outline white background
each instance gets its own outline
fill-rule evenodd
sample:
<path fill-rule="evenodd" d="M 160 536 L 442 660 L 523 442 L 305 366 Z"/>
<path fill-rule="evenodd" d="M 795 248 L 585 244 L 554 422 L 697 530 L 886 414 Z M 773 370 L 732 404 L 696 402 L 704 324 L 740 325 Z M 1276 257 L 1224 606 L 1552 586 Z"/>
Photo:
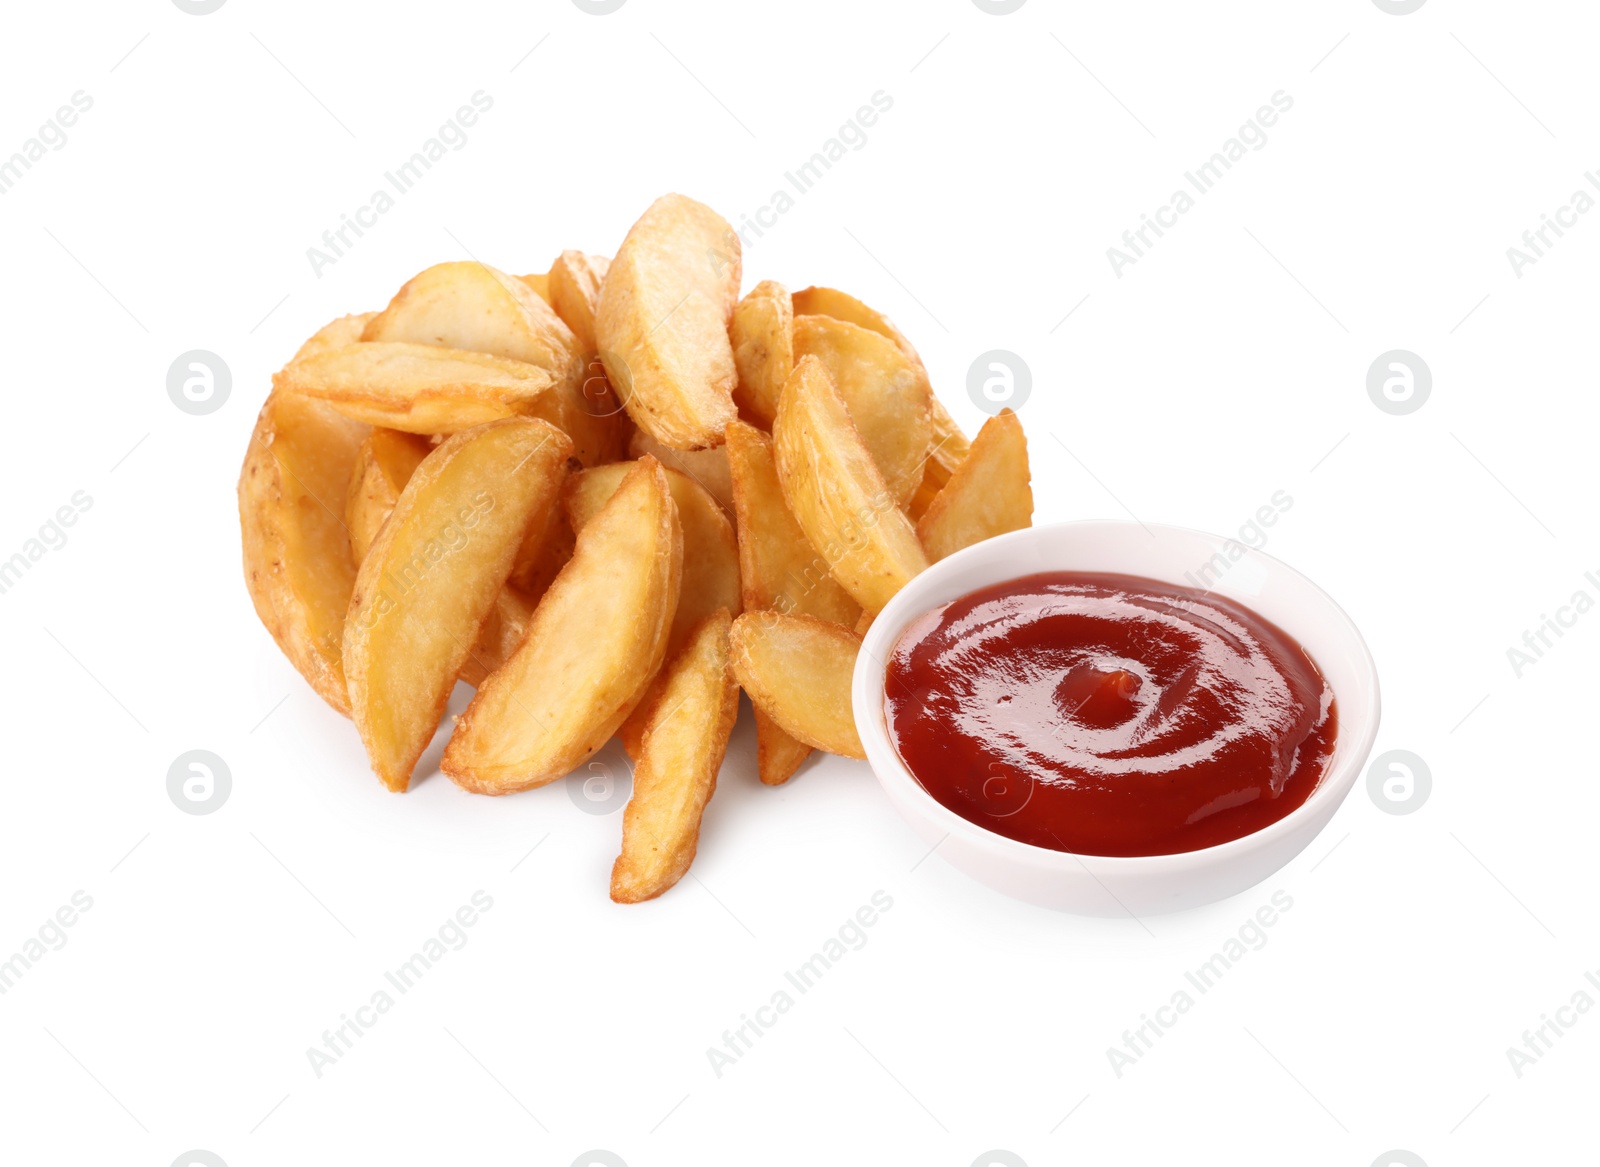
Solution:
<path fill-rule="evenodd" d="M 160 1165 L 202 1147 L 233 1167 L 286 1163 L 568 1163 L 591 1147 L 646 1164 L 968 1163 L 997 1147 L 1029 1163 L 1369 1164 L 1394 1147 L 1437 1165 L 1590 1161 L 1600 1015 L 1589 1013 L 1519 1079 L 1505 1053 L 1600 970 L 1591 855 L 1600 803 L 1590 745 L 1600 616 L 1587 615 L 1519 679 L 1505 653 L 1600 570 L 1592 523 L 1594 270 L 1600 215 L 1589 215 L 1518 278 L 1505 253 L 1597 167 L 1591 7 L 1435 2 L 1397 17 L 1368 1 L 1070 6 L 1035 0 L 1002 17 L 962 0 L 774 5 L 633 0 L 612 16 L 587 16 L 566 0 L 441 5 L 240 0 L 195 17 L 162 0 L 11 8 L 7 11 L 0 156 L 9 155 L 80 88 L 94 107 L 0 202 L 7 370 L 1 559 L 81 490 L 94 505 L 1 601 L 11 753 L 0 841 L 0 958 L 17 950 L 79 889 L 94 905 L 0 1002 L 0 1161 Z M 433 772 L 400 798 L 370 776 L 354 731 L 301 682 L 255 619 L 241 578 L 233 481 L 270 374 L 328 318 L 380 306 L 416 270 L 470 254 L 513 271 L 542 271 L 563 247 L 609 253 L 655 195 L 678 189 L 739 221 L 879 89 L 894 108 L 745 255 L 745 280 L 842 286 L 890 314 L 919 344 L 940 393 L 970 433 L 982 419 L 963 391 L 972 358 L 1001 347 L 1026 359 L 1037 521 L 1129 517 L 1232 532 L 1278 489 L 1294 498 L 1266 547 L 1328 588 L 1365 631 L 1387 698 L 1377 750 L 1413 750 L 1433 771 L 1432 797 L 1411 816 L 1383 814 L 1361 783 L 1315 845 L 1266 884 L 1211 909 L 1145 920 L 1082 920 L 1005 901 L 946 867 L 894 816 L 864 764 L 829 758 L 775 790 L 756 783 L 749 721 L 740 723 L 690 877 L 656 903 L 619 908 L 605 894 L 621 817 L 584 814 L 561 784 L 500 801 L 466 795 Z M 305 253 L 480 88 L 495 101 L 470 136 L 320 279 Z M 469 938 L 319 1079 L 305 1055 L 479 888 L 494 898 Z M 1105 252 L 1280 89 L 1294 108 L 1143 260 L 1115 276 Z M 705 1055 L 880 888 L 894 903 L 854 950 L 719 1079 Z M 1267 939 L 1120 1078 L 1106 1055 L 1277 891 L 1294 899 Z M 227 760 L 234 790 L 216 814 L 180 814 L 165 791 L 172 759 L 201 747 Z M 1433 396 L 1409 417 L 1380 412 L 1365 393 L 1368 364 L 1400 347 L 1432 367 Z M 232 368 L 232 397 L 208 417 L 179 412 L 164 387 L 174 357 L 201 347 Z"/>

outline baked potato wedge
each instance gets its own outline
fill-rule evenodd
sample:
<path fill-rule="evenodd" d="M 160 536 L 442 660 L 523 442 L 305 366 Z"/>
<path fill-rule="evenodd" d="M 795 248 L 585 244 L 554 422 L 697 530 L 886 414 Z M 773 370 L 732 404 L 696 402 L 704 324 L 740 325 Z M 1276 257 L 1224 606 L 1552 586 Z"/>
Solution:
<path fill-rule="evenodd" d="M 795 318 L 793 329 L 794 359 L 815 358 L 823 365 L 899 506 L 912 500 L 923 475 L 931 440 L 930 396 L 921 369 L 910 362 L 892 340 L 867 329 L 829 317 L 810 315 Z"/>
<path fill-rule="evenodd" d="M 621 852 L 612 870 L 610 893 L 616 903 L 638 903 L 658 896 L 680 881 L 695 857 L 703 811 L 712 795 L 738 711 L 738 689 L 730 664 L 730 615 L 721 608 L 698 624 L 680 653 L 665 667 L 647 710 L 642 741 L 635 768 L 632 794 L 624 813 Z"/>
<path fill-rule="evenodd" d="M 274 392 L 262 408 L 248 446 L 237 489 L 245 579 L 257 615 L 288 660 L 331 707 L 348 717 L 350 706 L 342 657 L 343 629 L 356 574 L 342 504 L 359 451 L 371 429 L 317 400 Z"/>
<path fill-rule="evenodd" d="M 794 314 L 790 294 L 782 285 L 773 281 L 762 281 L 735 306 L 730 326 L 730 339 L 733 346 L 737 378 L 734 396 L 741 413 L 762 428 L 769 429 L 775 416 L 779 397 L 796 360 L 793 333 Z"/>
<path fill-rule="evenodd" d="M 503 417 L 540 415 L 552 412 L 553 383 L 549 372 L 536 366 L 479 352 L 400 342 L 361 342 L 299 358 L 274 377 L 275 390 L 323 400 L 347 416 L 369 424 L 419 434 L 451 433 Z"/>
<path fill-rule="evenodd" d="M 359 450 L 346 496 L 344 513 L 354 563 L 359 566 L 395 505 L 407 482 L 432 448 L 427 440 L 417 435 L 376 427 L 370 433 Z"/>
<path fill-rule="evenodd" d="M 908 518 L 903 513 L 824 367 L 812 356 L 801 358 L 785 387 L 773 429 L 774 453 L 781 489 L 790 510 L 811 543 L 829 565 L 832 576 L 868 611 L 876 614 L 905 583 L 929 564 Z"/>
<path fill-rule="evenodd" d="M 513 417 L 455 434 L 429 454 L 411 477 L 359 569 L 345 624 L 343 651 L 352 712 L 375 772 L 391 791 L 406 791 L 416 762 L 432 738 L 458 675 L 505 585 L 527 526 L 557 502 L 573 447 L 568 437 L 546 422 Z"/>
<path fill-rule="evenodd" d="M 809 616 L 790 616 L 772 612 L 747 612 L 734 621 L 731 633 L 733 667 L 739 682 L 758 709 L 773 719 L 791 737 L 814 748 L 849 757 L 866 758 L 852 711 L 851 682 L 861 640 L 851 629 Z"/>
<path fill-rule="evenodd" d="M 985 423 L 972 443 L 970 454 L 935 497 L 917 525 L 917 533 L 930 560 L 935 562 L 965 547 L 994 536 L 1031 525 L 1033 505 L 1026 438 L 1014 411 L 1005 409 Z"/>
<path fill-rule="evenodd" d="M 638 704 L 663 661 L 677 605 L 683 567 L 683 536 L 664 470 L 648 457 L 633 467 L 607 503 L 582 527 L 572 558 L 540 601 L 522 643 L 501 668 L 487 677 L 457 723 L 441 766 L 464 789 L 485 794 L 506 794 L 543 785 L 566 775 L 601 748 Z"/>
<path fill-rule="evenodd" d="M 610 265 L 600 293 L 595 325 L 596 344 L 610 380 L 636 425 L 667 446 L 689 450 L 720 445 L 723 427 L 737 415 L 732 395 L 737 377 L 727 328 L 739 293 L 741 271 L 739 242 L 728 223 L 707 206 L 672 193 L 655 201 L 632 227 Z"/>

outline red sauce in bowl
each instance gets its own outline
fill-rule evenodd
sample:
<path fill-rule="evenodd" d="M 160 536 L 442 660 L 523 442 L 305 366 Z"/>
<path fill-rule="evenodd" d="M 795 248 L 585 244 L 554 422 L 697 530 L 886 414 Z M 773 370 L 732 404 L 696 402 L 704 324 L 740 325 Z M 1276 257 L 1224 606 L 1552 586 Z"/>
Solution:
<path fill-rule="evenodd" d="M 1306 650 L 1274 624 L 1235 602 L 1194 589 L 1128 575 L 1058 572 L 1029 576 L 980 590 L 917 618 L 902 634 L 887 664 L 885 711 L 891 738 L 908 769 L 937 801 L 969 821 L 1013 839 L 1056 850 L 1103 856 L 1173 855 L 1252 834 L 1303 804 L 1323 775 L 1335 741 L 1338 717 L 1332 691 Z"/>

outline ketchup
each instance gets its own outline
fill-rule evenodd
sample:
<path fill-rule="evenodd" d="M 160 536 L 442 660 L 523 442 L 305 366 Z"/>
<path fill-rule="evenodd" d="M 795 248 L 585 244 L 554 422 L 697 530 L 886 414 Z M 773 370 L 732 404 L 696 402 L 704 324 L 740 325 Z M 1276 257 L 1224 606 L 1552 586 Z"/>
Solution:
<path fill-rule="evenodd" d="M 1324 773 L 1336 737 L 1337 713 L 1331 689 L 1306 651 L 1282 630 L 1242 605 L 1198 590 L 1128 575 L 1058 572 L 1029 576 L 980 590 L 915 619 L 899 640 L 888 661 L 885 698 L 890 735 L 910 772 L 939 803 L 990 831 L 1037 846 L 1087 855 L 1136 856 L 1186 852 L 1242 837 L 1276 821 L 1304 803 Z"/>

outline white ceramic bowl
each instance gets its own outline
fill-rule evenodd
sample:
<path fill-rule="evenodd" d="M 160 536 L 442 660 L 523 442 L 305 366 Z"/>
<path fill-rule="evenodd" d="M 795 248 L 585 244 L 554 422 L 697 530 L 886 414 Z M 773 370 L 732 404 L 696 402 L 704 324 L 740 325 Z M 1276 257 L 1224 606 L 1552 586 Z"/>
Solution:
<path fill-rule="evenodd" d="M 1142 917 L 1206 904 L 1240 893 L 1271 875 L 1304 849 L 1327 824 L 1359 776 L 1377 733 L 1380 705 L 1376 668 L 1357 628 L 1331 598 L 1308 579 L 1272 557 L 1218 536 L 1184 528 L 1124 522 L 1078 522 L 1031 528 L 991 539 L 944 559 L 916 577 L 892 599 L 868 631 L 853 676 L 853 712 L 871 766 L 896 809 L 939 856 L 977 880 L 1020 900 L 1086 915 Z M 1305 803 L 1283 818 L 1246 837 L 1191 852 L 1143 857 L 1082 856 L 1031 845 L 988 831 L 943 806 L 927 792 L 904 765 L 889 736 L 884 707 L 885 663 L 904 629 L 916 616 L 986 586 L 1035 573 L 1066 570 L 1125 573 L 1188 586 L 1202 586 L 1255 610 L 1300 642 L 1316 661 L 1334 692 L 1340 716 L 1335 748 L 1324 777 Z M 1200 569 L 1220 552 L 1230 565 L 1218 579 L 1205 579 Z M 1231 542 L 1239 558 L 1230 562 L 1226 549 Z"/>

